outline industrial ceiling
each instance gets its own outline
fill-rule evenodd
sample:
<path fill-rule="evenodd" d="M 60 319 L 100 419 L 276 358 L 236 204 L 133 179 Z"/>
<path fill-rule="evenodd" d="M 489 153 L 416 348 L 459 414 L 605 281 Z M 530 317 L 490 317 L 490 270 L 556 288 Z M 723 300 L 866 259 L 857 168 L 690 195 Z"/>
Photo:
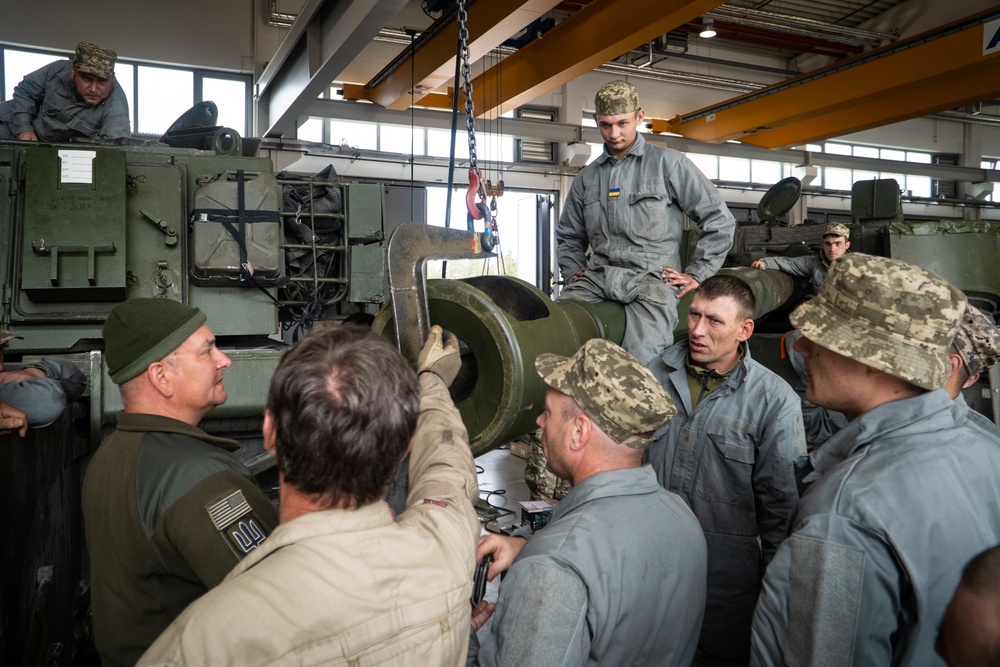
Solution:
<path fill-rule="evenodd" d="M 724 4 L 710 0 L 468 0 L 467 5 L 470 57 L 476 62 L 472 98 L 477 116 L 492 115 L 520 106 L 591 71 L 707 87 L 716 91 L 718 103 L 653 121 L 653 131 L 667 131 L 706 142 L 736 140 L 767 148 L 795 146 L 942 111 L 969 113 L 988 119 L 1000 95 L 1000 5 L 978 0 L 736 0 Z M 334 82 L 343 83 L 344 98 L 370 101 L 391 109 L 451 107 L 458 25 L 453 0 L 307 0 L 301 11 L 291 18 L 288 37 L 258 82 L 258 131 L 276 137 L 291 131 L 297 118 Z M 697 36 L 708 26 L 716 35 L 708 43 Z"/>

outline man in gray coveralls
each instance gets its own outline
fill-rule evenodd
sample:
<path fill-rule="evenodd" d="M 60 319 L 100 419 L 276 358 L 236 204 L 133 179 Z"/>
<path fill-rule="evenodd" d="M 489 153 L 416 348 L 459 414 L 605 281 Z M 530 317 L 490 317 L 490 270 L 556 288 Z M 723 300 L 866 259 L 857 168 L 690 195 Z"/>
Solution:
<path fill-rule="evenodd" d="M 65 142 L 82 137 L 113 140 L 130 136 L 130 115 L 126 95 L 115 79 L 114 67 L 117 57 L 116 53 L 93 44 L 82 42 L 77 45 L 74 59 L 53 62 L 27 75 L 14 89 L 12 98 L 0 104 L 0 139 L 15 139 L 24 141 Z"/>
<path fill-rule="evenodd" d="M 786 534 L 786 525 L 798 499 L 795 477 L 795 462 L 806 453 L 799 398 L 785 381 L 752 358 L 747 342 L 754 329 L 755 298 L 746 283 L 733 275 L 708 277 L 696 290 L 688 314 L 688 339 L 674 344 L 648 365 L 677 406 L 678 416 L 657 433 L 647 452 L 649 462 L 663 487 L 683 497 L 704 529 L 708 550 L 707 601 L 695 665 L 699 667 L 745 667 L 749 658 L 750 626 L 764 571 Z"/>
<path fill-rule="evenodd" d="M 905 262 L 876 256 L 849 255 L 836 261 L 817 297 L 799 306 L 789 318 L 804 336 L 796 345 L 804 356 L 809 377 L 808 399 L 818 405 L 843 412 L 851 422 L 822 445 L 823 461 L 814 460 L 819 478 L 802 498 L 790 522 L 790 533 L 767 568 L 753 623 L 751 665 L 939 665 L 934 649 L 937 631 L 966 561 L 1000 542 L 1000 500 L 995 489 L 1000 473 L 1000 439 L 968 418 L 969 406 L 952 399 L 943 387 L 950 374 L 948 350 L 967 304 L 965 296 L 941 277 Z"/>
<path fill-rule="evenodd" d="M 680 152 L 648 144 L 638 130 L 644 118 L 635 87 L 624 81 L 612 81 L 601 88 L 595 97 L 595 119 L 605 141 L 604 152 L 574 178 L 555 233 L 558 266 L 567 285 L 559 298 L 596 302 L 610 300 L 625 304 L 626 328 L 622 346 L 642 363 L 647 363 L 673 342 L 673 331 L 677 321 L 677 300 L 720 268 L 734 240 L 735 220 L 713 184 Z M 681 272 L 680 244 L 687 216 L 700 229 L 693 256 Z"/>
<path fill-rule="evenodd" d="M 672 402 L 654 377 L 623 349 L 605 340 L 591 339 L 571 358 L 543 353 L 535 362 L 536 370 L 548 386 L 544 412 L 538 418 L 550 470 L 573 483 L 573 487 L 556 507 L 548 524 L 528 539 L 491 535 L 481 539 L 477 555 L 494 554 L 490 578 L 507 569 L 488 636 L 479 650 L 473 640 L 469 664 L 490 667 L 494 665 L 688 665 L 693 657 L 704 606 L 706 570 L 705 541 L 695 516 L 678 496 L 661 488 L 651 468 L 642 465 L 643 452 L 653 433 L 676 413 Z M 490 615 L 492 604 L 482 603 L 472 618 L 477 629 Z"/>

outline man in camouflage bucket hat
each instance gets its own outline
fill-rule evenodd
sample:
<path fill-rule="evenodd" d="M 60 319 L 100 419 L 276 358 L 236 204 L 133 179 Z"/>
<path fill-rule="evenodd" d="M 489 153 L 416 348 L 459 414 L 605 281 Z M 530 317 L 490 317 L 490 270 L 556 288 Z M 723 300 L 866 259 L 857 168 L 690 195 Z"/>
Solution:
<path fill-rule="evenodd" d="M 948 385 L 952 384 L 952 379 L 957 379 L 958 389 L 970 386 L 976 382 L 981 374 L 986 372 L 1000 360 L 1000 331 L 993 320 L 973 305 L 969 304 L 963 316 L 954 340 L 948 351 L 949 355 L 952 359 L 952 372 L 949 378 Z M 949 394 L 953 390 L 949 386 Z"/>
<path fill-rule="evenodd" d="M 73 60 L 56 61 L 29 74 L 15 87 L 12 98 L 0 104 L 0 139 L 15 139 L 25 141 L 66 142 L 79 137 L 113 140 L 130 136 L 130 112 L 124 92 L 114 77 L 114 67 L 117 57 L 117 53 L 87 42 L 79 42 Z"/>
<path fill-rule="evenodd" d="M 947 351 L 967 303 L 963 293 L 930 271 L 896 260 L 854 253 L 836 262 L 818 297 L 799 306 L 790 318 L 805 336 L 796 345 L 804 356 L 809 379 L 807 396 L 813 403 L 843 412 L 852 421 L 811 455 L 818 479 L 802 498 L 790 524 L 790 533 L 768 568 L 754 618 L 751 664 L 896 665 L 939 664 L 933 652 L 937 630 L 965 563 L 974 555 L 1000 542 L 1000 500 L 995 487 L 1000 475 L 1000 440 L 968 419 L 969 406 L 953 401 L 943 387 L 950 369 Z"/>
<path fill-rule="evenodd" d="M 979 379 L 981 374 L 985 373 L 1000 360 L 1000 331 L 993 320 L 970 303 L 966 309 L 952 345 L 948 349 L 951 372 L 944 387 L 953 399 L 964 404 L 965 399 L 961 391 L 975 384 Z M 986 429 L 1000 436 L 1000 428 L 991 420 L 977 410 L 969 410 L 969 418 Z"/>
<path fill-rule="evenodd" d="M 674 344 L 648 365 L 678 407 L 678 414 L 647 449 L 647 458 L 663 487 L 681 496 L 697 517 L 706 536 L 708 564 L 705 614 L 694 665 L 746 667 L 749 657 L 750 627 L 763 572 L 786 534 L 786 525 L 798 499 L 794 465 L 806 453 L 799 399 L 786 382 L 752 358 L 747 342 L 754 330 L 755 297 L 746 283 L 735 275 L 719 274 L 701 282 L 688 309 L 688 339 Z"/>
<path fill-rule="evenodd" d="M 604 85 L 596 94 L 594 119 L 604 139 L 604 152 L 574 178 L 555 232 L 557 259 L 566 286 L 558 297 L 595 303 L 610 300 L 625 304 L 626 328 L 622 346 L 644 364 L 672 343 L 677 317 L 677 300 L 720 268 L 732 244 L 735 220 L 713 184 L 680 152 L 647 143 L 639 129 L 645 116 L 633 84 L 618 80 Z M 688 266 L 681 268 L 680 244 L 687 218 L 694 221 L 699 233 Z"/>
<path fill-rule="evenodd" d="M 705 594 L 705 542 L 696 519 L 679 497 L 660 488 L 650 467 L 641 465 L 643 452 L 654 432 L 672 418 L 676 408 L 650 373 L 633 357 L 613 343 L 594 338 L 570 358 L 544 353 L 535 362 L 536 370 L 548 386 L 544 411 L 537 419 L 550 470 L 573 483 L 573 487 L 554 509 L 551 521 L 529 539 L 491 535 L 481 539 L 476 558 L 492 553 L 491 580 L 506 569 L 490 631 L 480 649 L 473 633 L 469 664 L 566 665 L 690 664 L 702 618 Z M 494 605 L 484 601 L 473 613 L 473 630 L 478 629 L 494 611 Z"/>

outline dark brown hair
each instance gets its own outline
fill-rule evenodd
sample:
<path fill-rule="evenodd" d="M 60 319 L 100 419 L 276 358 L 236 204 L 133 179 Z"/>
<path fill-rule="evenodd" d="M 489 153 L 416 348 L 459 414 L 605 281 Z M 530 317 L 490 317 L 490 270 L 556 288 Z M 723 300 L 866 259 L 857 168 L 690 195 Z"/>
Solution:
<path fill-rule="evenodd" d="M 711 300 L 727 296 L 733 298 L 739 309 L 739 317 L 743 319 L 752 318 L 756 307 L 756 300 L 752 291 L 745 281 L 737 277 L 726 274 L 717 274 L 702 281 L 694 293 L 704 299 Z"/>
<path fill-rule="evenodd" d="M 313 331 L 284 355 L 271 381 L 267 404 L 275 428 L 277 464 L 286 482 L 301 492 L 325 496 L 335 503 L 348 498 L 365 505 L 380 498 L 391 480 L 415 430 L 419 411 L 419 388 L 415 372 L 398 351 L 385 339 L 359 326 L 322 327 Z"/>

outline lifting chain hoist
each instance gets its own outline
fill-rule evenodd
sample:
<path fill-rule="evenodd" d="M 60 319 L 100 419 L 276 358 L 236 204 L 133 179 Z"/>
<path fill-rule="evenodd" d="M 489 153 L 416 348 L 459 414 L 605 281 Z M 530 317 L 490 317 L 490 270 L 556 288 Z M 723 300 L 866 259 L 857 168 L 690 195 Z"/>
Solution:
<path fill-rule="evenodd" d="M 462 83 L 465 99 L 465 105 L 469 155 L 470 159 L 469 184 L 466 196 L 466 203 L 468 212 L 467 223 L 469 231 L 474 231 L 474 221 L 484 220 L 487 231 L 492 231 L 492 216 L 490 207 L 487 203 L 487 193 L 483 181 L 482 174 L 478 166 L 476 146 L 474 107 L 470 58 L 470 50 L 468 44 L 467 13 L 465 8 L 466 0 L 457 0 L 457 14 Z"/>

